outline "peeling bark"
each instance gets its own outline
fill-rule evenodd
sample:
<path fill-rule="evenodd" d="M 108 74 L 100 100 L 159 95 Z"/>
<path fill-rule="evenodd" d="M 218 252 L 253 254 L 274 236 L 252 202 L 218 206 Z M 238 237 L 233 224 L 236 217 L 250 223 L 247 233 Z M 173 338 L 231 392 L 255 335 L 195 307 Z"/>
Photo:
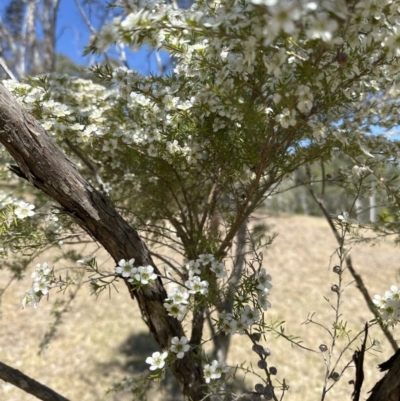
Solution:
<path fill-rule="evenodd" d="M 0 141 L 19 165 L 12 170 L 27 180 L 33 185 L 48 195 L 61 205 L 65 212 L 78 224 L 106 249 L 116 262 L 122 259 L 134 258 L 138 265 L 152 265 L 156 273 L 160 273 L 154 263 L 146 246 L 137 233 L 119 214 L 106 198 L 88 183 L 51 137 L 30 114 L 25 111 L 4 86 L 0 84 Z M 168 315 L 163 303 L 167 296 L 162 282 L 159 278 L 151 287 L 135 291 L 126 283 L 131 297 L 136 298 L 143 316 L 152 334 L 162 350 L 169 347 L 174 336 L 182 337 L 184 333 L 181 322 Z M 194 401 L 202 399 L 205 394 L 204 380 L 200 363 L 195 360 L 194 352 L 186 354 L 184 358 L 173 363 L 171 369 L 182 386 L 183 393 Z"/>

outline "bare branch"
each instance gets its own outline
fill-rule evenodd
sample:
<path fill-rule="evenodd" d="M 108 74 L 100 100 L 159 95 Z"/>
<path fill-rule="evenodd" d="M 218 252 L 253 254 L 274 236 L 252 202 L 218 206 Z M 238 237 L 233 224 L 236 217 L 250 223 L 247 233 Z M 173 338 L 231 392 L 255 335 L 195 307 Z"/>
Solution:
<path fill-rule="evenodd" d="M 17 80 L 12 72 L 7 66 L 5 61 L 3 57 L 0 56 L 0 65 L 9 77 L 11 79 L 17 81 Z"/>
<path fill-rule="evenodd" d="M 6 382 L 10 383 L 19 388 L 27 393 L 31 394 L 37 398 L 44 401 L 69 401 L 68 399 L 55 392 L 55 391 L 31 378 L 20 371 L 0 362 L 0 379 Z"/>

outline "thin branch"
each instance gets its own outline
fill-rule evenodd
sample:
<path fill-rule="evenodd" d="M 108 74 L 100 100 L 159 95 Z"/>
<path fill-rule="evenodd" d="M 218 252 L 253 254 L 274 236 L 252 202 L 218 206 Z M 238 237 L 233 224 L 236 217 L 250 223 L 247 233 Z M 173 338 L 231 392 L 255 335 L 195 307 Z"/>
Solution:
<path fill-rule="evenodd" d="M 381 329 L 386 337 L 390 343 L 394 351 L 398 350 L 398 345 L 390 332 L 387 327 L 386 327 L 380 322 L 377 310 L 361 277 L 355 270 L 352 264 L 351 258 L 348 254 L 345 258 L 346 266 L 350 272 L 356 283 L 356 287 L 358 288 L 365 300 L 369 309 L 377 320 Z M 325 207 L 322 200 L 318 198 L 313 190 L 310 186 L 306 186 L 312 197 L 319 207 L 326 219 L 339 245 L 341 245 L 342 240 L 334 224 L 333 220 L 331 216 Z"/>
<path fill-rule="evenodd" d="M 3 57 L 0 56 L 0 65 L 9 77 L 11 79 L 17 81 L 17 80 L 12 72 L 7 66 L 5 61 Z"/>
<path fill-rule="evenodd" d="M 81 6 L 78 0 L 74 0 L 74 2 L 76 6 L 84 21 L 88 27 L 91 33 L 91 34 L 95 34 L 96 32 L 88 17 L 87 17 L 85 12 Z"/>
<path fill-rule="evenodd" d="M 63 139 L 68 146 L 83 162 L 90 170 L 94 176 L 100 187 L 103 194 L 107 196 L 108 196 L 108 194 L 105 185 L 97 171 L 93 166 L 87 159 L 73 143 L 67 138 Z"/>
<path fill-rule="evenodd" d="M 179 275 L 179 276 L 182 280 L 184 278 L 182 272 L 171 262 L 164 256 L 152 251 L 149 251 L 150 255 L 157 258 L 163 262 Z"/>
<path fill-rule="evenodd" d="M 212 186 L 209 194 L 207 202 L 205 206 L 203 215 L 200 224 L 199 230 L 202 231 L 205 223 L 206 223 L 207 217 L 211 217 L 214 212 L 215 208 L 217 187 L 218 185 L 221 171 L 219 171 L 216 175 Z"/>
<path fill-rule="evenodd" d="M 31 378 L 26 375 L 18 370 L 11 367 L 1 362 L 0 363 L 0 378 L 6 382 L 10 383 L 19 388 L 27 393 L 31 394 L 37 398 L 44 401 L 69 401 L 68 399 L 55 392 L 55 391 Z"/>

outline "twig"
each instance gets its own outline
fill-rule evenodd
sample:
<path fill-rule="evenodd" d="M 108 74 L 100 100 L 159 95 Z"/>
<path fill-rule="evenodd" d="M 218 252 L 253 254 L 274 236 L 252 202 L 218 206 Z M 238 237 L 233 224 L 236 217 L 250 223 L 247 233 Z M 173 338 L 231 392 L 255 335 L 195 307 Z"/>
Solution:
<path fill-rule="evenodd" d="M 369 309 L 377 320 L 381 329 L 386 337 L 390 343 L 394 351 L 398 350 L 398 346 L 392 335 L 387 328 L 380 322 L 378 314 L 374 304 L 367 290 L 361 277 L 355 270 L 352 264 L 351 258 L 348 254 L 345 258 L 346 266 L 350 272 L 356 283 L 356 287 L 358 288 L 365 300 Z M 315 201 L 321 210 L 329 225 L 339 245 L 341 245 L 341 239 L 339 234 L 334 224 L 331 216 L 325 207 L 322 200 L 317 198 L 316 194 L 311 187 L 307 185 L 308 190 Z"/>
<path fill-rule="evenodd" d="M 15 81 L 17 81 L 17 80 L 12 72 L 7 66 L 3 57 L 0 56 L 0 65 L 4 70 L 9 77 L 11 79 Z"/>
<path fill-rule="evenodd" d="M 83 161 L 86 166 L 90 169 L 99 185 L 104 195 L 108 196 L 107 189 L 106 191 L 105 185 L 97 171 L 93 166 L 80 151 L 68 138 L 65 138 L 65 142 L 72 151 Z"/>
<path fill-rule="evenodd" d="M 79 2 L 80 1 L 74 0 L 74 2 L 76 6 L 84 21 L 88 27 L 91 33 L 91 34 L 95 34 L 96 32 L 89 19 L 86 15 L 85 11 L 84 11 Z"/>

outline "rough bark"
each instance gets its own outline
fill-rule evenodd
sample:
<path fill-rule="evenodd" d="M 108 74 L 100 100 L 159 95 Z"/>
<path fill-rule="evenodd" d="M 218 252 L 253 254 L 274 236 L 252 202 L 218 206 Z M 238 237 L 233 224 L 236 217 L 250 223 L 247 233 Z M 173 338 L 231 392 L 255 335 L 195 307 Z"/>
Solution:
<path fill-rule="evenodd" d="M 0 362 L 0 379 L 6 382 L 10 383 L 24 391 L 35 396 L 37 398 L 44 401 L 69 401 L 68 399 L 62 396 L 46 386 L 25 375 L 25 374 L 16 369 L 12 368 L 5 364 Z"/>
<path fill-rule="evenodd" d="M 378 382 L 371 391 L 371 395 L 366 401 L 400 401 L 400 350 L 398 350 L 389 360 L 379 365 L 381 371 L 385 371 L 388 370 L 387 374 Z"/>
<path fill-rule="evenodd" d="M 118 213 L 108 200 L 88 183 L 53 140 L 34 118 L 26 112 L 5 88 L 0 83 L 0 140 L 19 166 L 13 170 L 59 203 L 65 211 L 78 224 L 106 249 L 116 262 L 122 259 L 134 258 L 139 265 L 152 265 L 159 274 L 146 246 L 137 233 Z M 131 297 L 137 299 L 141 312 L 152 334 L 162 349 L 168 348 L 174 335 L 180 337 L 184 334 L 181 323 L 168 315 L 163 303 L 167 295 L 160 278 L 149 288 L 135 291 L 127 284 Z M 187 353 L 186 357 L 172 364 L 171 369 L 183 388 L 183 393 L 194 401 L 204 397 L 204 380 L 200 363 L 196 361 L 194 353 Z"/>

